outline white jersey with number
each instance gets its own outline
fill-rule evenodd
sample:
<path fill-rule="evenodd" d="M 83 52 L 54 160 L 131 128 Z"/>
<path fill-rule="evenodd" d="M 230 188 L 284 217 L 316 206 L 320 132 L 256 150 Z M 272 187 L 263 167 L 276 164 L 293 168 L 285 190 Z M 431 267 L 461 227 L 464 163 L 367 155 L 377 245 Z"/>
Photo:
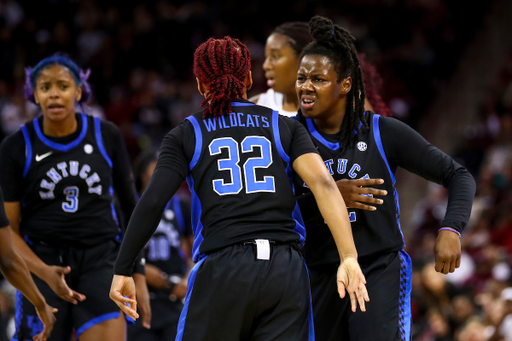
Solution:
<path fill-rule="evenodd" d="M 271 88 L 265 93 L 260 94 L 258 100 L 256 104 L 263 106 L 265 106 L 277 111 L 282 115 L 290 117 L 297 115 L 297 111 L 287 111 L 283 110 L 283 105 L 284 97 L 282 93 L 276 92 Z"/>

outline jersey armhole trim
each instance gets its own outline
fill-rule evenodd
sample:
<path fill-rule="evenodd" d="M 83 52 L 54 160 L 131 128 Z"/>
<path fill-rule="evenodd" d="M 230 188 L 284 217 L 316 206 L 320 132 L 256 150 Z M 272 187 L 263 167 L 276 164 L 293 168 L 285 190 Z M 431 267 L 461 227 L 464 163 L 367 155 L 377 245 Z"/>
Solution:
<path fill-rule="evenodd" d="M 290 158 L 286 153 L 283 148 L 280 135 L 279 124 L 279 115 L 278 111 L 273 111 L 272 116 L 272 127 L 274 135 L 274 139 L 276 144 L 276 146 L 281 157 L 285 162 L 289 164 L 290 162 Z"/>
<path fill-rule="evenodd" d="M 32 147 L 28 133 L 27 129 L 25 125 L 22 125 L 20 128 L 22 132 L 25 142 L 25 149 L 26 155 L 25 165 L 23 173 L 23 177 L 25 178 L 27 174 L 31 164 L 32 158 Z"/>
<path fill-rule="evenodd" d="M 113 166 L 112 161 L 109 156 L 104 146 L 101 131 L 101 121 L 98 117 L 94 117 L 94 124 L 96 141 L 101 154 L 105 159 L 110 167 L 112 168 Z"/>
<path fill-rule="evenodd" d="M 194 154 L 191 161 L 189 165 L 189 171 L 193 171 L 192 170 L 195 166 L 200 158 L 202 146 L 202 134 L 200 126 L 197 120 L 194 116 L 190 116 L 185 119 L 189 120 L 192 124 L 194 129 L 195 135 L 195 147 Z"/>
<path fill-rule="evenodd" d="M 181 208 L 180 199 L 179 195 L 175 195 L 172 199 L 173 203 L 173 209 L 175 213 L 178 224 L 181 231 L 184 232 L 186 231 L 186 227 Z"/>
<path fill-rule="evenodd" d="M 374 114 L 373 119 L 373 132 L 375 141 L 377 145 L 377 147 L 385 163 L 391 178 L 394 186 L 396 181 L 393 172 L 392 172 L 388 162 L 382 142 L 380 132 L 379 121 L 380 115 L 376 114 Z"/>

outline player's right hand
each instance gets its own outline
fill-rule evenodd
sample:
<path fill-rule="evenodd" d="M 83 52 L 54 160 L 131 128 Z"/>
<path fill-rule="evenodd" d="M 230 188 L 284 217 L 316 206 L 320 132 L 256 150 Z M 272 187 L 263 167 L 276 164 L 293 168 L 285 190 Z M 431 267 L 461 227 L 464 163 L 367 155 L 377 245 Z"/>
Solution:
<path fill-rule="evenodd" d="M 40 308 L 36 308 L 37 315 L 38 315 L 44 326 L 44 328 L 42 332 L 32 337 L 34 341 L 46 341 L 50 334 L 56 321 L 56 319 L 54 315 L 58 310 L 46 304 Z"/>
<path fill-rule="evenodd" d="M 378 199 L 364 194 L 383 196 L 387 195 L 387 190 L 382 190 L 366 186 L 373 186 L 385 183 L 383 179 L 363 179 L 353 180 L 343 179 L 336 181 L 336 183 L 348 208 L 356 208 L 375 212 L 376 208 L 374 205 L 380 205 L 383 203 L 383 199 Z M 371 203 L 372 205 L 366 205 Z"/>
<path fill-rule="evenodd" d="M 140 316 L 137 312 L 136 289 L 135 284 L 133 278 L 128 276 L 114 275 L 110 291 L 110 297 L 120 308 L 125 314 L 136 320 Z"/>
<path fill-rule="evenodd" d="M 65 280 L 65 275 L 70 273 L 71 269 L 69 266 L 65 267 L 57 266 L 48 266 L 48 268 L 45 272 L 45 278 L 43 279 L 58 296 L 64 300 L 73 304 L 77 304 L 79 300 L 80 301 L 84 301 L 86 299 L 85 295 L 79 293 L 69 288 Z"/>
<path fill-rule="evenodd" d="M 349 293 L 352 311 L 355 312 L 357 308 L 358 301 L 361 311 L 366 311 L 365 304 L 365 300 L 367 303 L 370 299 L 365 285 L 366 281 L 365 277 L 356 259 L 348 256 L 339 266 L 337 274 L 337 281 L 338 291 L 341 298 L 345 298 L 345 290 Z"/>

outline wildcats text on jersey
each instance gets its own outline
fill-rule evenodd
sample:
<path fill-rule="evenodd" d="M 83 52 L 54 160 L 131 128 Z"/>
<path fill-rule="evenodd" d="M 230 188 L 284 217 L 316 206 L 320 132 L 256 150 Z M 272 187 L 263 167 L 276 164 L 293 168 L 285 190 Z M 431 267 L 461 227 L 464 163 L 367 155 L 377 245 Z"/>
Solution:
<path fill-rule="evenodd" d="M 203 120 L 205 125 L 208 132 L 215 131 L 218 129 L 223 129 L 240 126 L 241 127 L 261 127 L 266 128 L 270 127 L 270 125 L 267 117 L 254 114 L 250 114 L 241 112 L 235 113 L 233 112 L 229 114 L 229 120 L 224 116 L 219 117 L 218 119 L 210 118 Z"/>

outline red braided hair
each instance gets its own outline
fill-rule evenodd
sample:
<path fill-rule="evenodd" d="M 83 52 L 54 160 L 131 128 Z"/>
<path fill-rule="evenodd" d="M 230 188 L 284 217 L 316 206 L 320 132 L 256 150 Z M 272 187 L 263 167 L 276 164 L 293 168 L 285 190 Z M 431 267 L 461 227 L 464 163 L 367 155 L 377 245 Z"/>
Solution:
<path fill-rule="evenodd" d="M 196 49 L 194 56 L 194 74 L 200 81 L 206 85 L 208 91 L 201 105 L 205 107 L 203 113 L 203 119 L 211 115 L 215 118 L 231 111 L 231 102 L 244 96 L 244 82 L 251 69 L 251 59 L 249 51 L 246 46 L 237 39 L 227 36 L 222 39 L 217 39 L 211 38 Z"/>
<path fill-rule="evenodd" d="M 363 71 L 364 82 L 366 94 L 366 98 L 370 103 L 373 107 L 376 113 L 382 116 L 392 117 L 391 109 L 386 105 L 380 94 L 382 84 L 382 80 L 376 69 L 373 65 L 366 61 L 364 54 L 358 54 L 361 67 Z"/>

